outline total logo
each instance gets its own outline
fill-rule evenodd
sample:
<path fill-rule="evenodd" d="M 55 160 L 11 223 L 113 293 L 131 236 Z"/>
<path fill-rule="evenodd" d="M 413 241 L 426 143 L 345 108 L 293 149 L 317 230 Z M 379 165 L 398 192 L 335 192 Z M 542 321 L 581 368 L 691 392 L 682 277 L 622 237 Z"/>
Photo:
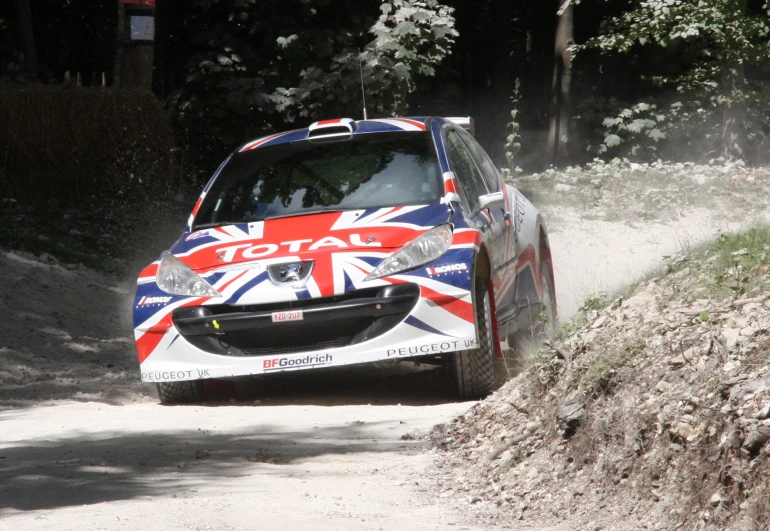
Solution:
<path fill-rule="evenodd" d="M 360 247 L 381 247 L 382 243 L 369 238 L 364 241 L 360 234 L 350 234 L 349 239 L 349 244 L 339 238 L 328 236 L 316 241 L 309 239 L 305 239 L 283 242 L 279 244 L 269 243 L 254 245 L 250 243 L 242 244 L 216 249 L 217 257 L 223 262 L 228 263 L 233 261 L 237 254 L 244 259 L 253 259 L 262 258 L 274 254 L 282 247 L 289 253 L 295 253 L 303 251 L 314 251 L 324 248 L 347 248 L 351 246 Z"/>
<path fill-rule="evenodd" d="M 263 367 L 266 372 L 278 370 L 306 368 L 327 365 L 331 365 L 333 357 L 329 354 L 322 354 L 320 355 L 312 355 L 301 358 L 281 358 L 263 359 Z"/>
<path fill-rule="evenodd" d="M 139 302 L 136 307 L 142 307 L 152 305 L 158 305 L 165 304 L 171 301 L 173 297 L 158 296 L 152 297 L 144 296 Z"/>
<path fill-rule="evenodd" d="M 429 276 L 433 276 L 448 273 L 463 271 L 467 271 L 469 269 L 465 263 L 459 263 L 457 264 L 452 264 L 441 266 L 435 266 L 426 268 L 426 271 Z"/>

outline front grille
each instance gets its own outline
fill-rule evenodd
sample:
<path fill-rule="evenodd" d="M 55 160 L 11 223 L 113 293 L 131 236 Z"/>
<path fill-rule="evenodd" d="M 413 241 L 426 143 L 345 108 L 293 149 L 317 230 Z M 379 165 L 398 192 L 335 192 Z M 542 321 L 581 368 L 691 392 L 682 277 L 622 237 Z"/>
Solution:
<path fill-rule="evenodd" d="M 247 330 L 227 333 L 227 338 L 230 344 L 249 356 L 296 353 L 349 346 L 352 342 L 354 337 L 372 325 L 376 318 L 342 320 L 327 324 L 298 322 L 291 325 L 287 324 L 259 330 Z"/>
<path fill-rule="evenodd" d="M 303 346 L 266 348 L 247 348 L 241 349 L 245 356 L 262 356 L 273 355 L 290 354 L 337 348 L 349 346 L 353 337 L 347 336 L 327 341 L 321 341 L 316 343 L 304 345 Z"/>
<path fill-rule="evenodd" d="M 336 318 L 333 310 L 320 321 L 310 319 L 277 324 L 257 329 L 250 328 L 219 333 L 195 335 L 181 332 L 188 341 L 202 350 L 220 355 L 253 357 L 310 352 L 344 347 L 367 341 L 390 330 L 406 317 L 419 296 L 419 288 L 415 285 L 402 285 L 388 288 L 414 296 L 414 301 L 406 311 L 384 315 L 359 315 Z M 204 307 L 215 316 L 225 316 L 230 313 L 274 311 L 287 309 L 310 308 L 317 305 L 369 298 L 382 293 L 382 287 L 350 292 L 342 296 L 266 305 L 235 306 L 221 305 Z M 177 312 L 187 311 L 182 309 Z"/>
<path fill-rule="evenodd" d="M 280 286 L 294 286 L 299 287 L 304 286 L 313 269 L 314 261 L 304 261 L 302 262 L 296 262 L 272 264 L 267 267 L 268 275 L 273 284 Z"/>

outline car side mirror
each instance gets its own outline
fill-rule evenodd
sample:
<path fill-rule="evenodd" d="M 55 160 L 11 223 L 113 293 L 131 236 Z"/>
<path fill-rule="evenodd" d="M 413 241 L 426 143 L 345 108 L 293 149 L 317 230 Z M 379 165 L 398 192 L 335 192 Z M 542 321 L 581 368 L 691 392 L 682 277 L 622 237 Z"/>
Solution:
<path fill-rule="evenodd" d="M 505 204 L 504 194 L 503 191 L 486 194 L 479 197 L 480 209 L 489 208 L 499 206 L 504 206 Z"/>

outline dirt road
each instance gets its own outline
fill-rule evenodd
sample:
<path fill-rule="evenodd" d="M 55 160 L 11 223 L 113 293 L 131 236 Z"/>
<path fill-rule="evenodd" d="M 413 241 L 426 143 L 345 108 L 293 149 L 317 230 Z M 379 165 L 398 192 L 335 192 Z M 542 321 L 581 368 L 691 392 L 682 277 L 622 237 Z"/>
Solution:
<path fill-rule="evenodd" d="M 192 529 L 234 530 L 251 529 L 444 529 L 462 521 L 462 517 L 446 510 L 431 494 L 433 487 L 428 472 L 432 460 L 419 439 L 432 425 L 464 410 L 468 404 L 408 405 L 255 405 L 192 407 L 161 407 L 151 403 L 123 406 L 70 402 L 2 413 L 0 488 L 0 529 L 140 529 L 147 530 Z M 455 529 L 474 529 L 459 524 Z"/>
<path fill-rule="evenodd" d="M 767 214 L 749 217 L 737 211 L 733 217 L 720 216 L 705 208 L 695 208 L 674 221 L 628 222 L 612 222 L 583 218 L 578 210 L 569 212 L 570 224 L 553 224 L 548 238 L 554 251 L 554 272 L 560 317 L 566 321 L 571 317 L 587 297 L 602 291 L 610 293 L 629 284 L 662 266 L 665 257 L 679 254 L 689 246 L 713 237 L 720 232 L 734 231 L 762 218 L 767 219 Z"/>

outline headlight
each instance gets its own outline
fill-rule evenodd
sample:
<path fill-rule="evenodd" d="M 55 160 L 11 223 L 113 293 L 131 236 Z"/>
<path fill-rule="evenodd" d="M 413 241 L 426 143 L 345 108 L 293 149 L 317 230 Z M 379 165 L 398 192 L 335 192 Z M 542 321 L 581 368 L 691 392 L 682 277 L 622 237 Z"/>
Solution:
<path fill-rule="evenodd" d="M 156 283 L 161 290 L 169 294 L 202 297 L 221 297 L 221 294 L 181 261 L 168 252 L 164 252 L 157 270 L 156 277 Z"/>
<path fill-rule="evenodd" d="M 387 258 L 372 271 L 365 279 L 366 281 L 386 276 L 410 269 L 435 261 L 449 249 L 452 241 L 452 227 L 447 223 L 433 228 L 408 243 L 402 248 Z"/>

